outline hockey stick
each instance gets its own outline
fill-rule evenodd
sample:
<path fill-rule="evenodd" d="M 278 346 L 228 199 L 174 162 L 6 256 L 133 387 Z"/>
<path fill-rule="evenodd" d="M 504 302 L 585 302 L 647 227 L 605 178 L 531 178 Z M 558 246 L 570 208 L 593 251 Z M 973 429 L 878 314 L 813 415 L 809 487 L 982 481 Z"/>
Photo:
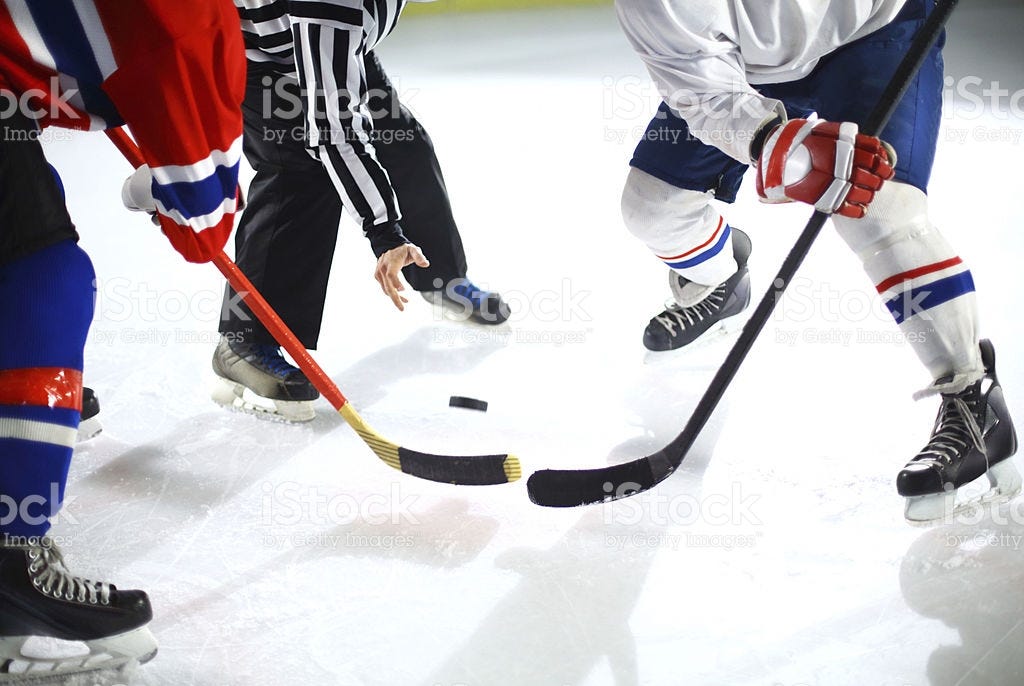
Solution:
<path fill-rule="evenodd" d="M 493 485 L 516 481 L 522 476 L 519 459 L 512 455 L 449 456 L 426 453 L 403 447 L 383 437 L 365 422 L 337 386 L 310 355 L 306 349 L 231 259 L 222 250 L 212 261 L 265 327 L 293 358 L 315 387 L 331 404 L 379 458 L 389 466 L 412 476 L 428 480 L 459 485 Z M 122 128 L 106 130 L 107 136 L 135 168 L 145 163 L 136 144 Z"/>
<path fill-rule="evenodd" d="M 771 286 L 744 327 L 742 333 L 719 369 L 682 432 L 669 444 L 654 454 L 628 463 L 593 470 L 541 470 L 530 476 L 527 486 L 530 499 L 536 504 L 549 507 L 569 507 L 615 500 L 648 490 L 667 478 L 680 466 L 716 407 L 788 285 L 792 280 L 829 216 L 820 212 L 815 212 L 787 257 Z M 959 0 L 939 0 L 934 9 L 917 33 L 911 47 L 899 65 L 862 130 L 875 137 L 881 134 L 957 4 Z"/>

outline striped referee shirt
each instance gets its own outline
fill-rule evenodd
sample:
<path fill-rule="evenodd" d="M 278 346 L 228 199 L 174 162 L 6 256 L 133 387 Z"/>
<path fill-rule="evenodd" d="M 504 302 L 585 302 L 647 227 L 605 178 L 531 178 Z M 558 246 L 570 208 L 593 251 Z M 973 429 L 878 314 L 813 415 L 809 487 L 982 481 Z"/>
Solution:
<path fill-rule="evenodd" d="M 378 255 L 404 241 L 397 223 L 400 218 L 397 200 L 388 175 L 376 158 L 371 142 L 373 122 L 366 104 L 365 55 L 393 30 L 406 0 L 234 0 L 241 19 L 247 59 L 251 62 L 275 65 L 282 74 L 297 77 L 303 95 L 308 147 L 323 163 L 346 208 L 362 226 Z"/>

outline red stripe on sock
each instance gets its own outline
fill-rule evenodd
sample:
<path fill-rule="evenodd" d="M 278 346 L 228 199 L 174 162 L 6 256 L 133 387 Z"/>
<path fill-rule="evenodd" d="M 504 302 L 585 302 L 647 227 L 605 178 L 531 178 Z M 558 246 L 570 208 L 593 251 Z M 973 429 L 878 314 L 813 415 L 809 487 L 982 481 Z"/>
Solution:
<path fill-rule="evenodd" d="M 710 238 L 704 243 L 699 246 L 681 254 L 673 257 L 669 257 L 657 256 L 664 261 L 674 261 L 686 257 L 707 247 L 716 241 L 724 225 L 724 217 L 720 217 L 718 226 Z"/>
<path fill-rule="evenodd" d="M 904 272 L 893 276 L 885 280 L 876 286 L 877 291 L 881 294 L 898 284 L 907 281 L 955 266 L 962 263 L 961 257 L 955 257 L 950 259 Z"/>
<path fill-rule="evenodd" d="M 0 371 L 0 405 L 24 405 L 81 410 L 82 404 L 82 372 L 78 370 L 59 368 L 26 368 Z"/>

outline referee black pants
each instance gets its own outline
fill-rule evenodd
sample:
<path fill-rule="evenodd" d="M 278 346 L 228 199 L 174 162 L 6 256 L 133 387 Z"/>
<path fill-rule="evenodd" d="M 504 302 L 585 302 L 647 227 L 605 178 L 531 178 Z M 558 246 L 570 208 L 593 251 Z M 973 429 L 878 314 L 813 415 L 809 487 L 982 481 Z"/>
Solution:
<path fill-rule="evenodd" d="M 303 112 L 298 107 L 298 87 L 267 68 L 250 62 L 244 105 L 244 152 L 255 173 L 235 240 L 236 263 L 308 350 L 317 348 L 329 276 L 343 208 L 342 203 L 322 163 L 306 153 Z M 408 239 L 420 247 L 431 262 L 430 268 L 408 267 L 403 271 L 406 279 L 416 291 L 433 290 L 453 279 L 465 277 L 467 266 L 461 238 L 453 217 L 443 176 L 428 134 L 411 113 L 399 103 L 393 87 L 373 52 L 366 57 L 367 84 L 374 113 L 376 156 L 390 176 L 403 217 L 400 225 Z M 275 341 L 228 285 L 221 317 L 220 332 L 245 343 L 271 343 Z"/>

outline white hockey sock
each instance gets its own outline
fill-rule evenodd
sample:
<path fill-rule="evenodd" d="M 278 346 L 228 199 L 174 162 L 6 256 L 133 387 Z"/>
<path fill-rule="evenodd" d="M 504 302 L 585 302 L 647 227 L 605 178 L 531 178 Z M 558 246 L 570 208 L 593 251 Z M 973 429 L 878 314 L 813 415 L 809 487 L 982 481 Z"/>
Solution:
<path fill-rule="evenodd" d="M 629 173 L 622 197 L 621 205 L 624 222 L 631 233 L 644 242 L 661 261 L 690 281 L 713 288 L 725 281 L 738 270 L 731 246 L 731 229 L 711 204 L 713 194 L 680 189 L 633 167 Z"/>
<path fill-rule="evenodd" d="M 858 220 L 836 216 L 832 219 L 840 235 L 860 258 L 867 273 L 910 344 L 935 380 L 953 378 L 947 383 L 933 386 L 917 395 L 928 395 L 939 392 L 958 392 L 984 375 L 978 344 L 978 320 L 973 280 L 967 267 L 928 219 L 926 195 L 918 189 L 905 183 L 888 182 L 877 195 L 866 216 Z"/>

